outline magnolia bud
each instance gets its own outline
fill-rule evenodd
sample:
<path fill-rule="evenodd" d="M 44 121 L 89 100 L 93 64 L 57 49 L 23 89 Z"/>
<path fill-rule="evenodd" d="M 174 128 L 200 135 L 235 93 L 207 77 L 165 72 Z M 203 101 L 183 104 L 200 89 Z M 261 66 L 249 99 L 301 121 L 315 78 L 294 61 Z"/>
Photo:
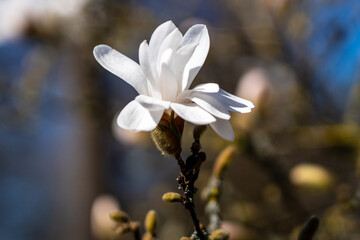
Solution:
<path fill-rule="evenodd" d="M 176 156 L 176 155 L 180 154 L 181 150 L 181 137 L 183 129 L 184 124 L 184 120 L 179 117 L 170 116 L 166 113 L 164 113 L 157 127 L 151 132 L 151 136 L 154 142 L 158 148 L 163 154 L 167 154 Z"/>
<path fill-rule="evenodd" d="M 213 175 L 217 177 L 220 177 L 224 171 L 228 166 L 229 165 L 234 154 L 236 149 L 234 146 L 229 146 L 221 152 L 216 161 L 213 171 Z"/>
<path fill-rule="evenodd" d="M 124 234 L 131 231 L 131 229 L 129 225 L 127 224 L 123 225 L 120 225 L 120 226 L 116 228 L 116 233 L 120 235 Z"/>
<path fill-rule="evenodd" d="M 110 218 L 115 221 L 119 223 L 124 223 L 129 221 L 129 219 L 128 215 L 124 212 L 120 211 L 115 211 L 117 212 L 113 212 L 109 214 Z"/>
<path fill-rule="evenodd" d="M 143 235 L 142 240 L 155 240 L 156 239 L 153 235 L 148 232 L 147 232 Z"/>
<path fill-rule="evenodd" d="M 309 189 L 320 190 L 328 190 L 333 185 L 334 181 L 332 175 L 323 167 L 319 165 L 307 163 L 303 163 L 296 166 L 291 170 L 290 174 L 290 178 L 295 185 Z"/>
<path fill-rule="evenodd" d="M 129 224 L 131 231 L 136 232 L 134 231 L 138 231 L 140 227 L 140 223 L 138 222 L 130 222 Z"/>
<path fill-rule="evenodd" d="M 145 220 L 145 227 L 147 231 L 148 232 L 152 235 L 154 236 L 156 231 L 157 221 L 156 212 L 154 210 L 150 210 L 147 214 Z"/>
<path fill-rule="evenodd" d="M 181 202 L 182 200 L 182 196 L 180 194 L 172 192 L 167 192 L 169 193 L 165 193 L 162 197 L 162 200 L 166 202 L 172 203 L 173 202 Z"/>
<path fill-rule="evenodd" d="M 211 234 L 210 239 L 211 240 L 228 240 L 229 238 L 229 233 L 226 231 L 222 229 L 218 229 L 216 230 Z"/>

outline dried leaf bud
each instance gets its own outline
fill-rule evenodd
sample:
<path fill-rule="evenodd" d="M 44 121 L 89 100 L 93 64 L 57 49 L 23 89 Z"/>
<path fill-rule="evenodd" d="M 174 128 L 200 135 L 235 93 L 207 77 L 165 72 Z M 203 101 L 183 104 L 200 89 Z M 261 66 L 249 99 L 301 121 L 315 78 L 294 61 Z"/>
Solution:
<path fill-rule="evenodd" d="M 226 231 L 222 229 L 218 229 L 216 230 L 211 234 L 210 239 L 211 240 L 228 240 L 229 238 L 229 232 Z"/>
<path fill-rule="evenodd" d="M 109 214 L 110 218 L 114 221 L 119 222 L 117 223 L 122 223 L 129 222 L 129 218 L 127 214 L 125 212 L 119 211 L 115 211 L 117 212 L 113 212 Z"/>
<path fill-rule="evenodd" d="M 189 237 L 183 237 L 179 240 L 191 240 L 191 238 Z"/>
<path fill-rule="evenodd" d="M 213 171 L 213 175 L 219 178 L 230 163 L 232 158 L 234 154 L 236 149 L 235 146 L 231 145 L 232 146 L 229 146 L 221 152 L 216 161 Z"/>
<path fill-rule="evenodd" d="M 166 202 L 172 203 L 173 202 L 180 202 L 182 201 L 182 197 L 179 193 L 169 192 L 167 193 L 166 193 L 162 196 L 162 200 Z"/>
<path fill-rule="evenodd" d="M 179 117 L 174 118 L 168 114 L 164 113 L 158 125 L 151 133 L 152 140 L 153 140 L 157 147 L 163 154 L 176 155 L 181 152 L 181 137 L 183 129 L 184 124 L 184 120 Z"/>
<path fill-rule="evenodd" d="M 147 231 L 148 232 L 154 236 L 156 231 L 157 221 L 156 212 L 154 210 L 150 210 L 147 214 L 145 220 L 145 227 Z"/>

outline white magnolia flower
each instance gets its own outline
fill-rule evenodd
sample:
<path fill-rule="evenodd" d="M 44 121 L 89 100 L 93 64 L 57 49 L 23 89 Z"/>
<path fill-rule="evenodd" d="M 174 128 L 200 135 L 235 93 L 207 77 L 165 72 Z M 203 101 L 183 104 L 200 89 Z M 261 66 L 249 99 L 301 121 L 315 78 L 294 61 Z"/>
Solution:
<path fill-rule="evenodd" d="M 168 21 L 157 27 L 151 37 L 149 44 L 145 41 L 141 43 L 139 50 L 139 64 L 106 45 L 99 45 L 94 48 L 94 55 L 97 61 L 107 70 L 121 78 L 136 89 L 139 95 L 122 110 L 117 119 L 118 125 L 125 129 L 137 131 L 151 131 L 156 128 L 164 113 L 170 114 L 172 109 L 178 117 L 197 125 L 209 124 L 221 137 L 230 141 L 234 140 L 234 133 L 229 120 L 231 116 L 228 111 L 244 113 L 250 112 L 254 105 L 249 101 L 230 94 L 219 88 L 218 84 L 214 83 L 201 84 L 190 90 L 189 87 L 202 66 L 208 54 L 210 43 L 208 32 L 205 25 L 198 24 L 193 26 L 183 35 L 172 22 Z"/>

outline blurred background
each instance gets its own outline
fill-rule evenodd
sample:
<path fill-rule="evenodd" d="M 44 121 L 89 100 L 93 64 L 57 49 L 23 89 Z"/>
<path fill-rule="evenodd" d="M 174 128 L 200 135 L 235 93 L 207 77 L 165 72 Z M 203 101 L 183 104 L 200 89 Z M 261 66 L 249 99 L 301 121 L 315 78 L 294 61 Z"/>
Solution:
<path fill-rule="evenodd" d="M 216 82 L 225 90 L 254 102 L 256 108 L 249 114 L 234 114 L 231 120 L 235 131 L 237 152 L 227 173 L 221 200 L 224 227 L 231 232 L 232 239 L 296 239 L 296 230 L 314 213 L 322 219 L 316 239 L 360 239 L 360 189 L 358 185 L 360 174 L 360 95 L 359 74 L 360 52 L 360 2 L 356 0 L 197 0 L 189 1 L 125 0 L 0 0 L 0 239 L 111 239 L 112 235 L 108 212 L 120 208 L 128 213 L 133 220 L 142 221 L 148 210 L 155 209 L 159 217 L 159 238 L 169 240 L 191 235 L 192 231 L 188 214 L 180 205 L 163 203 L 160 196 L 167 191 L 177 191 L 178 168 L 175 160 L 162 155 L 156 150 L 147 133 L 136 134 L 120 129 L 113 123 L 117 113 L 137 95 L 134 89 L 102 68 L 95 60 L 92 54 L 93 47 L 102 43 L 109 45 L 138 62 L 138 47 L 144 39 L 149 40 L 154 28 L 170 19 L 184 32 L 193 24 L 205 23 L 209 30 L 211 45 L 209 55 L 192 86 L 205 82 Z M 208 128 L 201 140 L 207 156 L 197 184 L 200 190 L 206 185 L 215 159 L 219 152 L 231 143 L 223 140 Z M 183 142 L 184 156 L 190 153 L 192 124 L 185 125 Z M 202 222 L 207 223 L 201 199 L 198 195 L 196 208 Z"/>

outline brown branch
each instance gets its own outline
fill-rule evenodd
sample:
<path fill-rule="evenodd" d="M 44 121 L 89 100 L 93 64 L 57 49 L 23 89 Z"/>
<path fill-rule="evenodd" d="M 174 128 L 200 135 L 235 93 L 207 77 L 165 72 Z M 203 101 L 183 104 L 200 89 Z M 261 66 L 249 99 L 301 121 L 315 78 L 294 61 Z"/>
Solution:
<path fill-rule="evenodd" d="M 319 218 L 316 216 L 311 216 L 306 222 L 300 231 L 298 238 L 298 240 L 312 240 L 318 228 L 319 224 Z"/>
<path fill-rule="evenodd" d="M 206 159 L 206 155 L 204 152 L 200 152 L 201 146 L 199 140 L 201 133 L 206 129 L 202 126 L 194 128 L 194 138 L 195 140 L 191 148 L 192 154 L 187 159 L 185 163 L 179 153 L 175 157 L 180 169 L 180 173 L 178 179 L 179 187 L 183 190 L 184 194 L 182 203 L 189 212 L 193 222 L 197 236 L 202 240 L 206 240 L 207 238 L 206 236 L 207 234 L 205 230 L 201 228 L 200 222 L 196 214 L 195 210 L 194 199 L 194 195 L 197 190 L 194 186 L 196 180 L 197 180 L 201 165 Z"/>

